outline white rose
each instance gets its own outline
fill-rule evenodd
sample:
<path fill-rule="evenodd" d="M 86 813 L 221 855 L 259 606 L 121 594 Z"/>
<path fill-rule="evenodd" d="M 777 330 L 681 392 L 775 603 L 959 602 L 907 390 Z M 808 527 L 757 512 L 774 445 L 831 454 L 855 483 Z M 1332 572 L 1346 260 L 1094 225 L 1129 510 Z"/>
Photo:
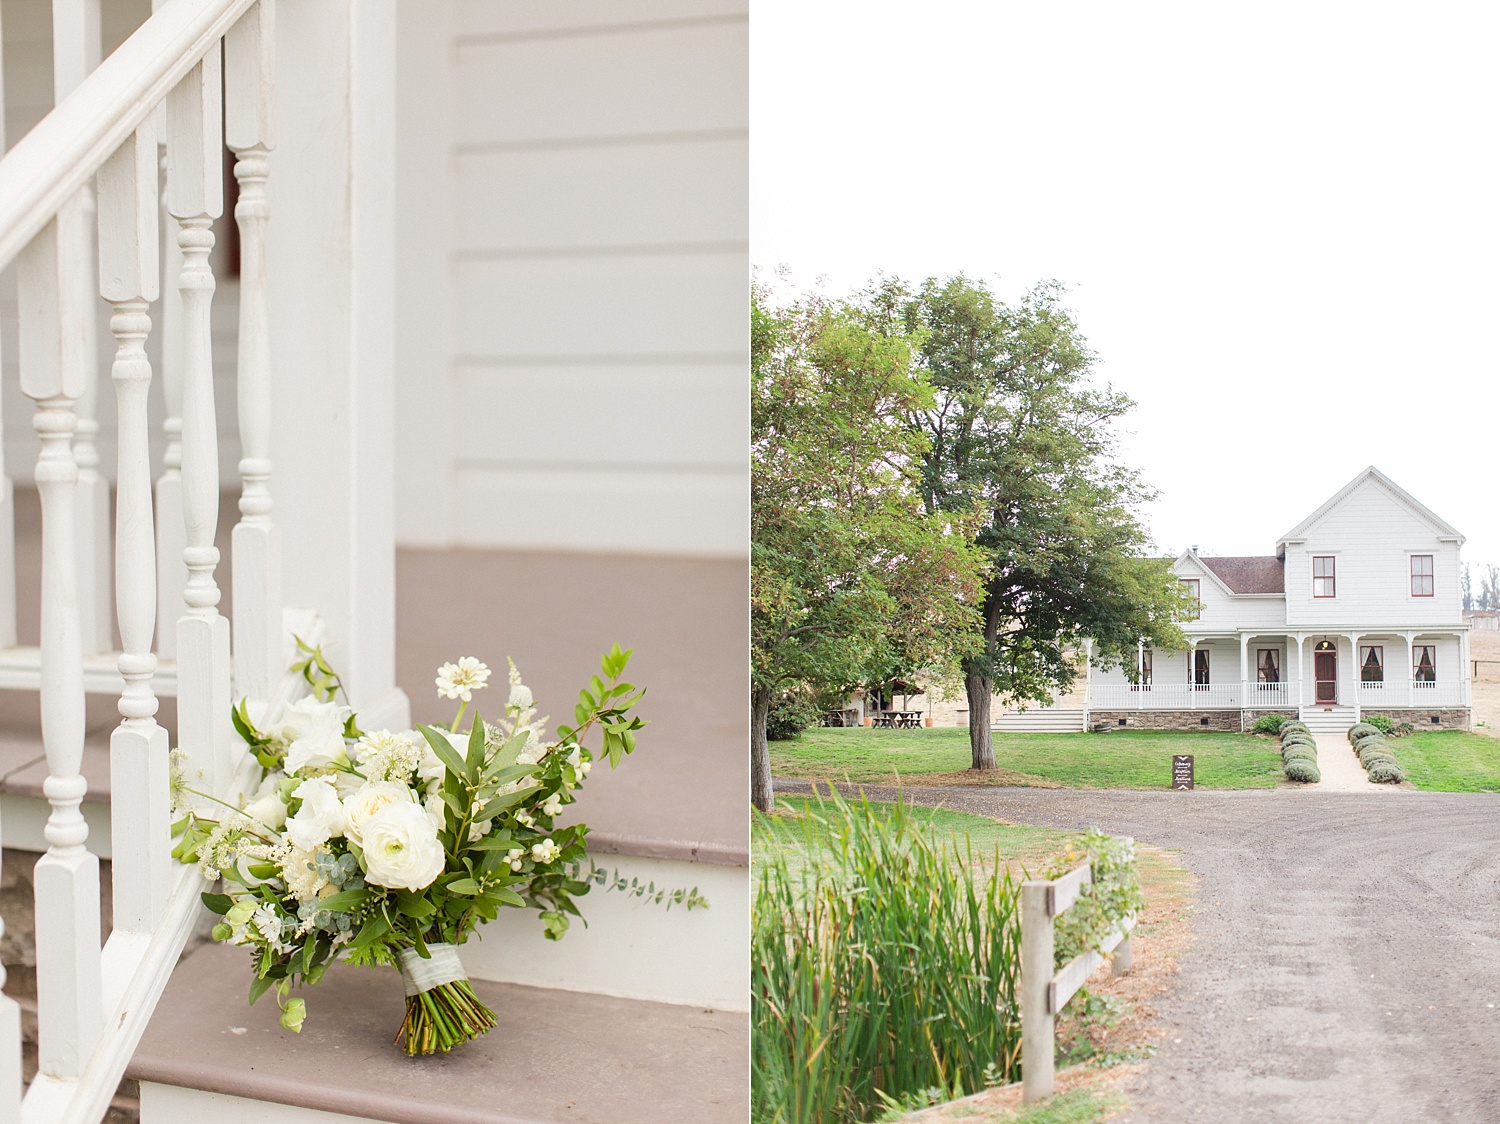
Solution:
<path fill-rule="evenodd" d="M 357 791 L 344 799 L 343 804 L 346 821 L 344 835 L 357 844 L 363 846 L 362 830 L 366 822 L 383 808 L 393 803 L 413 801 L 413 794 L 405 784 L 388 781 L 364 783 Z"/>
<path fill-rule="evenodd" d="M 255 799 L 244 808 L 244 813 L 258 824 L 273 831 L 279 831 L 287 823 L 287 808 L 276 793 L 272 791 Z"/>
<path fill-rule="evenodd" d="M 367 882 L 385 887 L 420 890 L 431 884 L 443 871 L 445 859 L 433 820 L 420 805 L 407 802 L 389 804 L 370 817 L 363 826 L 364 848 L 363 853 Z"/>
<path fill-rule="evenodd" d="M 285 772 L 294 773 L 304 768 L 325 768 L 345 755 L 344 727 L 348 709 L 308 697 L 288 705 L 284 710 L 281 737 L 289 743 L 284 762 Z"/>
<path fill-rule="evenodd" d="M 294 798 L 303 801 L 297 813 L 286 824 L 286 836 L 300 849 L 312 851 L 330 838 L 345 833 L 345 817 L 343 808 L 332 782 L 327 778 L 319 777 L 302 782 L 292 794 Z"/>

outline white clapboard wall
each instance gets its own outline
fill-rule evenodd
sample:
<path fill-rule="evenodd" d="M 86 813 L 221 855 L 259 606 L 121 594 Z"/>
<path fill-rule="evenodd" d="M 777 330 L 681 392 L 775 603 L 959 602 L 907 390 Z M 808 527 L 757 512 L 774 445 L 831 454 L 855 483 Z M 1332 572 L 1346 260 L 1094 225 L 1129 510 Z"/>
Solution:
<path fill-rule="evenodd" d="M 397 534 L 403 543 L 744 556 L 748 538 L 748 137 L 746 0 L 440 0 L 401 4 L 398 116 Z"/>

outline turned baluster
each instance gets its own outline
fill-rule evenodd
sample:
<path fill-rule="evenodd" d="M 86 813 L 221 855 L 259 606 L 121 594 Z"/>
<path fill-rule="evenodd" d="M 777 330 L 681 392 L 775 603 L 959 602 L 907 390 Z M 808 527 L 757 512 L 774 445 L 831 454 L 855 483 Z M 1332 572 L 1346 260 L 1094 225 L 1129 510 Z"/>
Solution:
<path fill-rule="evenodd" d="M 166 213 L 167 192 L 162 190 L 162 278 L 159 329 L 162 397 L 164 402 L 162 471 L 155 484 L 156 556 L 162 562 L 157 569 L 157 608 L 156 649 L 161 659 L 176 659 L 176 626 L 184 607 L 185 566 L 179 563 L 186 546 L 181 479 L 182 347 L 183 319 L 181 294 L 177 284 L 184 266 L 175 224 Z M 164 123 L 159 136 L 162 184 L 168 178 Z M 158 121 L 165 122 L 164 111 Z"/>
<path fill-rule="evenodd" d="M 266 294 L 265 230 L 269 215 L 266 187 L 272 136 L 274 0 L 263 0 L 249 9 L 225 37 L 226 142 L 238 157 L 233 169 L 241 191 L 234 211 L 240 233 L 240 305 L 238 365 L 238 418 L 242 445 L 240 519 L 232 534 L 233 642 L 236 695 L 265 700 L 282 670 L 282 616 L 279 542 L 272 512 L 270 447 L 272 417 L 269 331 Z"/>
<path fill-rule="evenodd" d="M 177 221 L 183 264 L 179 281 L 182 304 L 182 505 L 186 544 L 183 554 L 188 573 L 184 591 L 186 611 L 177 624 L 179 744 L 212 792 L 223 795 L 229 782 L 231 723 L 229 622 L 216 610 L 221 596 L 214 577 L 220 554 L 214 544 L 218 512 L 219 487 L 211 337 L 211 303 L 215 284 L 208 258 L 214 244 L 212 221 L 222 213 L 221 55 L 213 49 L 168 96 L 168 210 Z"/>
<path fill-rule="evenodd" d="M 156 573 L 147 401 L 152 372 L 144 347 L 152 324 L 147 309 L 159 290 L 156 120 L 152 117 L 105 163 L 98 176 L 99 283 L 101 296 L 114 307 L 109 326 L 118 344 L 111 374 L 117 394 L 118 453 L 115 552 L 116 605 L 122 645 L 119 667 L 125 686 L 118 705 L 123 720 L 111 736 L 113 924 L 118 931 L 150 932 L 162 915 L 169 890 L 170 817 L 168 736 L 154 720 L 158 705 L 150 682 L 158 661 L 151 651 L 155 619 Z"/>
<path fill-rule="evenodd" d="M 99 470 L 100 458 L 97 442 L 99 424 L 97 419 L 99 372 L 98 313 L 93 286 L 95 195 L 90 183 L 82 191 L 86 242 L 77 282 L 83 285 L 88 311 L 79 326 L 83 333 L 83 392 L 77 403 L 73 451 L 78 470 L 78 484 L 75 495 L 76 543 L 78 554 L 79 608 L 84 651 L 92 653 L 110 650 L 109 483 Z M 59 104 L 99 65 L 101 52 L 100 0 L 52 0 L 54 97 Z"/>
<path fill-rule="evenodd" d="M 42 547 L 40 696 L 43 743 L 49 769 L 43 790 L 52 808 L 43 833 L 49 846 L 34 870 L 40 1072 L 65 1079 L 79 1076 L 101 1031 L 99 878 L 98 860 L 85 846 L 89 828 L 79 808 L 88 786 L 80 771 L 84 738 L 84 688 L 76 570 L 74 492 L 79 474 L 70 447 L 75 428 L 74 404 L 83 391 L 85 335 L 80 326 L 95 308 L 78 279 L 88 241 L 81 196 L 74 196 L 17 257 L 20 387 L 38 406 L 33 425 L 42 442 L 35 475 L 42 506 Z"/>

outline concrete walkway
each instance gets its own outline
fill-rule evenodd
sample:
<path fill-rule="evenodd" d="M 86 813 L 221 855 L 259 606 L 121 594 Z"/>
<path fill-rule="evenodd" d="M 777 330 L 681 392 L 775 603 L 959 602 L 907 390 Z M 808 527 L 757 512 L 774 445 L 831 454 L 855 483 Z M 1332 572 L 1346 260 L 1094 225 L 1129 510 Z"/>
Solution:
<path fill-rule="evenodd" d="M 1322 791 L 1367 793 L 1401 791 L 1397 785 L 1371 783 L 1345 734 L 1317 732 L 1314 736 L 1321 781 L 1312 787 Z"/>

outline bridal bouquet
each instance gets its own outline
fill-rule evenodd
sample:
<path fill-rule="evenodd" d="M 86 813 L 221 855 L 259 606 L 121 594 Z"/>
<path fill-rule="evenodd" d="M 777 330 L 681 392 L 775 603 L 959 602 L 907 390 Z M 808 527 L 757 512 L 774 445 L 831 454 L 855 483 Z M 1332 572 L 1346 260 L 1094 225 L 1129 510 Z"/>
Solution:
<path fill-rule="evenodd" d="M 485 687 L 491 670 L 470 656 L 438 669 L 438 693 L 461 704 L 450 727 L 362 733 L 351 709 L 336 704 L 339 680 L 316 648 L 297 666 L 314 689 L 309 698 L 287 705 L 279 721 L 258 729 L 244 702 L 234 709 L 234 725 L 263 769 L 263 780 L 242 805 L 210 814 L 203 803 L 221 804 L 174 775 L 179 805 L 190 805 L 176 826 L 178 858 L 199 863 L 209 878 L 223 878 L 228 893 L 202 895 L 206 906 L 221 917 L 212 936 L 253 950 L 252 1003 L 273 988 L 284 1027 L 298 1032 L 306 1016 L 305 1000 L 289 995 L 294 986 L 316 983 L 333 961 L 398 967 L 406 989 L 406 1016 L 396 1039 L 411 1056 L 449 1050 L 492 1029 L 496 1018 L 476 996 L 458 959 L 457 947 L 504 906 L 535 908 L 550 940 L 564 935 L 575 900 L 600 878 L 578 871 L 585 854 L 586 825 L 556 827 L 555 820 L 587 776 L 597 755 L 614 765 L 634 748 L 634 732 L 644 723 L 629 713 L 644 692 L 621 680 L 631 653 L 616 646 L 602 658 L 602 673 L 581 691 L 572 726 L 559 725 L 556 741 L 545 741 L 546 723 L 512 663 L 504 716 L 492 724 L 475 712 L 467 731 L 460 727 L 475 692 Z M 601 739 L 597 752 L 584 743 L 597 730 Z"/>

